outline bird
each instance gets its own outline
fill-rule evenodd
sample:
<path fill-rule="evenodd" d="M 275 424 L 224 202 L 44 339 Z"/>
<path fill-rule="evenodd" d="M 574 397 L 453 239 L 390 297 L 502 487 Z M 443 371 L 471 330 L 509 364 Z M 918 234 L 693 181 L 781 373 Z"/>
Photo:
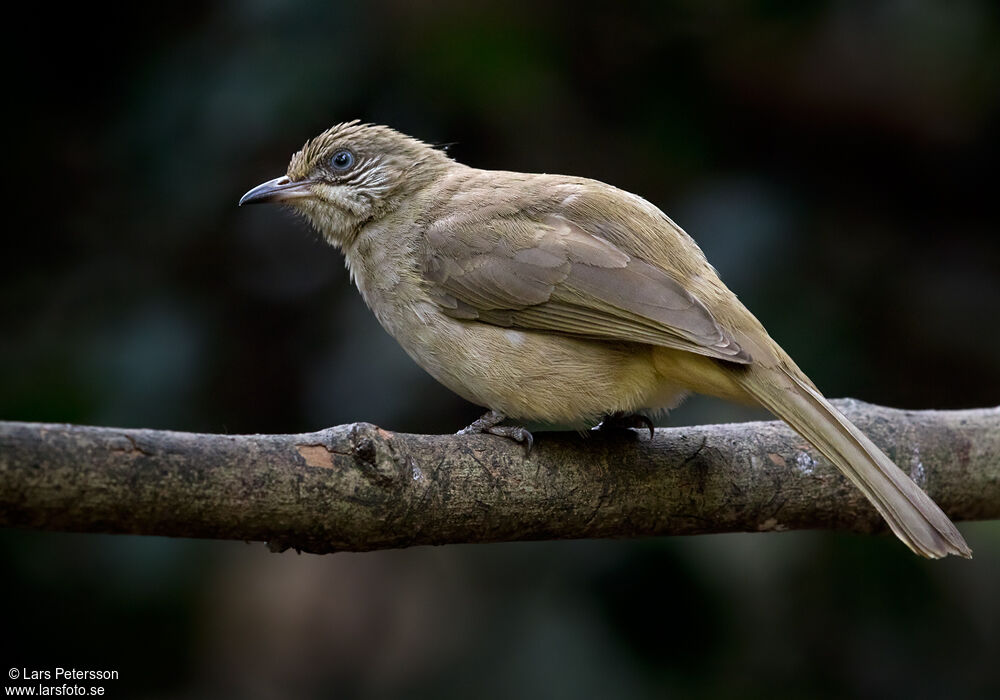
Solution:
<path fill-rule="evenodd" d="M 448 152 L 386 126 L 351 121 L 338 124 L 306 142 L 291 158 L 285 174 L 248 190 L 238 204 L 277 202 L 303 216 L 327 242 L 342 251 L 352 280 L 378 321 L 415 362 L 446 387 L 488 412 L 459 433 L 489 433 L 532 445 L 525 421 L 587 427 L 598 424 L 653 428 L 647 414 L 674 407 L 692 392 L 762 406 L 799 433 L 859 488 L 902 542 L 921 557 L 971 556 L 971 549 L 945 513 L 856 426 L 835 408 L 724 283 L 693 239 L 661 210 L 638 195 L 583 177 L 476 169 L 453 160 Z"/>

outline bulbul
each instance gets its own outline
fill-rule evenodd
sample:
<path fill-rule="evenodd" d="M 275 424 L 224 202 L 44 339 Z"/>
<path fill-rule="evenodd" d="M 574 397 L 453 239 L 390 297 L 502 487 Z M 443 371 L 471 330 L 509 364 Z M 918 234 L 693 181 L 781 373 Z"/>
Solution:
<path fill-rule="evenodd" d="M 852 423 L 836 410 L 720 279 L 695 242 L 658 208 L 638 196 L 594 180 L 568 176 L 480 170 L 457 163 L 443 151 L 387 127 L 351 122 L 331 127 L 293 155 L 285 175 L 254 187 L 239 203 L 280 202 L 303 214 L 329 243 L 343 250 L 352 278 L 379 322 L 418 364 L 451 390 L 490 411 L 463 432 L 485 432 L 530 442 L 530 433 L 515 425 L 500 425 L 506 419 L 588 426 L 607 416 L 623 424 L 643 424 L 643 413 L 676 406 L 690 391 L 761 405 L 787 423 L 833 463 L 865 494 L 899 538 L 917 554 L 934 559 L 950 554 L 972 556 L 959 531 L 934 502 Z"/>

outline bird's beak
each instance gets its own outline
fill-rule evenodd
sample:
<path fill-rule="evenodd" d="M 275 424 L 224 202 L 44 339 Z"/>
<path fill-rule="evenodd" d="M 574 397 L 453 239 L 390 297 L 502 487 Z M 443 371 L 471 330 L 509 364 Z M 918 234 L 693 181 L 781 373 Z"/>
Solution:
<path fill-rule="evenodd" d="M 295 199 L 313 196 L 310 187 L 313 182 L 309 179 L 298 181 L 292 181 L 286 175 L 263 183 L 246 192 L 239 201 L 239 206 L 246 204 L 274 202 L 285 202 Z"/>

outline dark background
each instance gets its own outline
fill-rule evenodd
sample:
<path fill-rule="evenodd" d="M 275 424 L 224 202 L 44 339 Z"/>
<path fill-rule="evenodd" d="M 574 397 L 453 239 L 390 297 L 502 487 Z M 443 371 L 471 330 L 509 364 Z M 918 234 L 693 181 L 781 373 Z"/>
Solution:
<path fill-rule="evenodd" d="M 244 190 L 283 173 L 289 157 L 306 139 L 338 121 L 361 117 L 433 142 L 454 142 L 452 156 L 473 166 L 590 175 L 641 195 L 660 206 L 696 238 L 728 283 L 826 393 L 911 409 L 997 405 L 1000 382 L 1000 262 L 995 174 L 1000 148 L 1000 12 L 994 2 L 689 2 L 619 7 L 601 3 L 545 4 L 224 2 L 4 10 L 4 230 L 0 252 L 0 418 L 221 432 L 305 431 L 362 419 L 402 432 L 453 432 L 479 414 L 423 374 L 378 326 L 349 282 L 340 257 L 290 214 L 276 208 L 235 208 Z M 988 523 L 962 525 L 977 558 L 973 561 L 921 562 L 892 538 L 806 533 L 432 548 L 325 557 L 269 554 L 261 544 L 0 531 L 0 592 L 5 666 L 115 668 L 123 679 L 107 684 L 110 697 L 761 697 L 999 697 L 1000 684 L 1000 528 Z M 736 420 L 760 414 L 698 398 L 669 416 L 663 424 Z"/>

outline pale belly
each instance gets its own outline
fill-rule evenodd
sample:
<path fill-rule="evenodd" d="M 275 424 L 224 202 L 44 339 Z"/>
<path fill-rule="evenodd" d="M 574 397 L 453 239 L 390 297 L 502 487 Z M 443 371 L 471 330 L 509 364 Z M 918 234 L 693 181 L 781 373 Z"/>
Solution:
<path fill-rule="evenodd" d="M 383 324 L 413 359 L 440 382 L 470 402 L 496 410 L 512 418 L 577 426 L 592 424 L 608 413 L 619 411 L 632 412 L 673 406 L 684 396 L 683 388 L 666 385 L 654 369 L 653 348 L 643 345 L 584 340 L 550 334 L 501 328 L 479 323 L 457 321 L 425 306 L 394 327 Z"/>

